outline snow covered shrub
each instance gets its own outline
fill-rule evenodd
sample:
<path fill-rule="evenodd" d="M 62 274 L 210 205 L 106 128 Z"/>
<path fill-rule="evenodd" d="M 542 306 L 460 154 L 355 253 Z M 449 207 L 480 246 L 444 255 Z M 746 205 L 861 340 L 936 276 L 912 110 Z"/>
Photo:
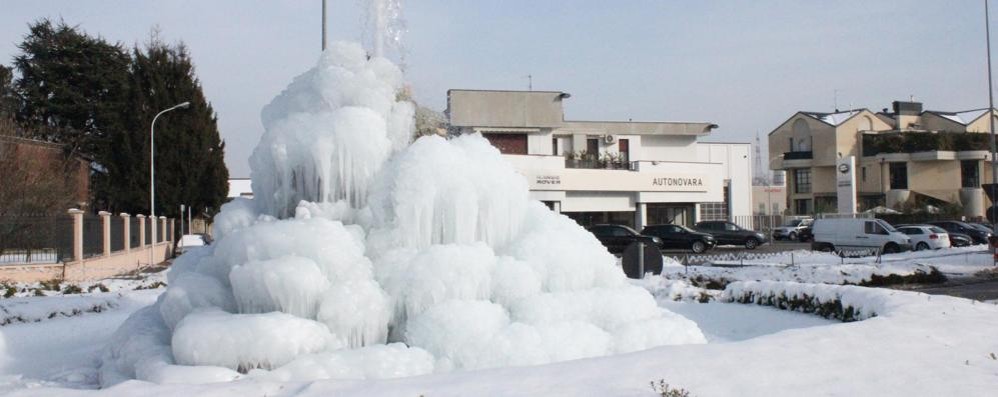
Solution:
<path fill-rule="evenodd" d="M 653 381 L 649 383 L 651 387 L 654 392 L 661 397 L 689 397 L 691 396 L 690 392 L 685 389 L 672 386 L 664 381 L 664 379 L 660 379 L 658 382 Z"/>

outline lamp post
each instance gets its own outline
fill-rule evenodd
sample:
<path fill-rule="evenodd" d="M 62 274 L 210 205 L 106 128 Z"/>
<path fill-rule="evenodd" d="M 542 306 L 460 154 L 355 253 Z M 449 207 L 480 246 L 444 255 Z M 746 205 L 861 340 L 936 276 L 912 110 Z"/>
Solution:
<path fill-rule="evenodd" d="M 158 118 L 165 113 L 178 109 L 185 109 L 190 106 L 190 102 L 186 101 L 164 110 L 156 114 L 151 123 L 150 132 L 150 218 L 153 223 L 151 230 L 151 241 L 149 254 L 150 266 L 153 266 L 154 246 L 156 242 L 155 211 L 155 195 L 154 172 L 154 132 L 155 124 Z"/>
<path fill-rule="evenodd" d="M 992 180 L 991 191 L 992 207 L 987 209 L 992 213 L 990 218 L 993 228 L 992 241 L 988 241 L 994 251 L 995 243 L 994 239 L 998 239 L 998 220 L 994 210 L 995 206 L 994 200 L 998 199 L 995 190 L 998 185 L 998 161 L 996 158 L 996 144 L 994 106 L 993 89 L 991 59 L 990 32 L 988 0 L 985 0 L 986 43 L 987 47 L 987 65 L 989 106 L 988 110 L 990 134 L 991 164 L 992 170 Z M 998 265 L 998 254 L 993 254 L 993 264 Z"/>

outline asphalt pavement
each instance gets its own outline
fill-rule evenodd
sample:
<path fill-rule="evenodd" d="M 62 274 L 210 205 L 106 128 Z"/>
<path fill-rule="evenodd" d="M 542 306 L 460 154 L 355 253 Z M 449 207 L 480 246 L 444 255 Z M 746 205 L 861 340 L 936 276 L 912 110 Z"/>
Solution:
<path fill-rule="evenodd" d="M 951 280 L 941 284 L 918 286 L 910 290 L 936 295 L 946 295 L 982 301 L 998 300 L 998 279 L 990 277 L 974 277 L 972 278 L 964 278 Z"/>

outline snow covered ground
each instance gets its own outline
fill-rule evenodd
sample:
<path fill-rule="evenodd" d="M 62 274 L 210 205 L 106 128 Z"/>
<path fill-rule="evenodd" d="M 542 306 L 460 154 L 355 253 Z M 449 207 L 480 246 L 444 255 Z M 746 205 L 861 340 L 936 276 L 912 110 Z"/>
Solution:
<path fill-rule="evenodd" d="M 696 322 L 708 340 L 706 345 L 665 346 L 639 352 L 529 367 L 514 367 L 435 374 L 408 378 L 379 380 L 330 380 L 307 383 L 284 383 L 245 379 L 223 384 L 191 385 L 129 381 L 96 393 L 110 396 L 202 394 L 219 395 L 386 395 L 409 396 L 528 395 L 604 395 L 655 396 L 648 383 L 661 380 L 699 396 L 724 395 L 991 395 L 998 387 L 998 305 L 948 297 L 893 290 L 813 283 L 835 279 L 807 280 L 809 273 L 802 273 L 803 284 L 783 280 L 778 272 L 774 281 L 735 281 L 722 292 L 708 292 L 666 275 L 634 282 L 653 293 L 659 305 Z M 109 309 L 0 326 L 0 391 L 16 395 L 89 395 L 98 384 L 96 378 L 99 353 L 111 334 L 130 313 L 153 302 L 162 289 L 141 290 L 123 287 L 114 292 L 52 297 L 32 297 L 0 300 L 5 309 L 40 314 L 106 302 Z M 801 296 L 854 308 L 862 320 L 845 323 L 813 314 L 778 309 L 764 305 L 729 303 L 749 294 L 761 302 L 764 296 Z M 977 253 L 980 258 L 955 255 L 916 260 L 932 260 L 935 266 L 971 273 L 990 258 Z M 762 275 L 754 267 L 726 268 L 734 278 L 745 280 Z M 129 285 L 147 285 L 162 274 L 152 274 L 144 281 L 131 281 Z M 714 296 L 710 303 L 696 302 L 704 294 Z M 825 264 L 829 271 L 842 265 Z"/>
<path fill-rule="evenodd" d="M 438 374 L 401 379 L 361 381 L 333 380 L 308 383 L 275 383 L 249 379 L 217 385 L 159 385 L 136 381 L 128 381 L 98 394 L 117 396 L 146 395 L 335 395 L 452 396 L 483 395 L 605 395 L 654 396 L 648 383 L 660 379 L 698 395 L 937 395 L 988 396 L 998 387 L 998 345 L 998 306 L 966 300 L 900 291 L 847 286 L 820 286 L 780 282 L 766 283 L 745 282 L 730 285 L 727 295 L 751 290 L 781 292 L 794 290 L 816 296 L 835 297 L 876 312 L 876 317 L 848 324 L 757 305 L 660 300 L 661 304 L 696 321 L 708 336 L 710 344 L 661 347 L 622 355 L 571 361 L 535 367 L 517 367 Z M 95 360 L 101 344 L 131 310 L 152 302 L 159 290 L 126 292 L 115 310 L 69 318 L 2 327 L 2 369 L 5 392 L 15 389 L 13 395 L 84 395 L 92 392 L 53 387 L 94 387 Z"/>

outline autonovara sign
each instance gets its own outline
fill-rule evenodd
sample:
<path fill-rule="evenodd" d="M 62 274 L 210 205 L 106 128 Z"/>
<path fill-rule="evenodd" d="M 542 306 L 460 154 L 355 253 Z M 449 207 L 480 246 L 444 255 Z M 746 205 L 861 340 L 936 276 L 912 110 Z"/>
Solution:
<path fill-rule="evenodd" d="M 681 173 L 639 172 L 620 170 L 565 169 L 556 171 L 545 172 L 541 171 L 527 176 L 531 190 L 570 191 L 623 191 L 646 192 L 709 192 L 711 180 L 705 175 Z"/>

